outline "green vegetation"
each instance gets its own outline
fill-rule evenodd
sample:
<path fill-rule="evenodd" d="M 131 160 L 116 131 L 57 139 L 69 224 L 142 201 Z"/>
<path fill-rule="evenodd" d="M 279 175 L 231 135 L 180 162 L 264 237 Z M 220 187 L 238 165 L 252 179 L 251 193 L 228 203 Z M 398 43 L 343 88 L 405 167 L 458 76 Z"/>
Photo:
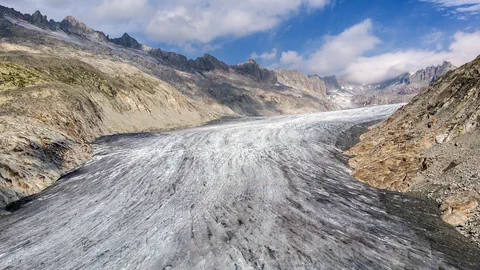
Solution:
<path fill-rule="evenodd" d="M 21 88 L 25 87 L 39 84 L 48 82 L 42 78 L 41 74 L 34 70 L 30 70 L 23 66 L 11 63 L 5 62 L 0 62 L 0 90 L 5 90 L 17 88 Z"/>
<path fill-rule="evenodd" d="M 115 88 L 119 88 L 118 84 L 113 81 L 108 75 L 104 74 L 93 67 L 79 60 L 70 60 L 42 57 L 37 57 L 21 55 L 2 55 L 0 58 L 0 91 L 6 90 L 17 89 L 44 84 L 53 83 L 60 83 L 75 87 L 81 86 L 92 91 L 100 91 L 111 97 L 116 95 Z"/>

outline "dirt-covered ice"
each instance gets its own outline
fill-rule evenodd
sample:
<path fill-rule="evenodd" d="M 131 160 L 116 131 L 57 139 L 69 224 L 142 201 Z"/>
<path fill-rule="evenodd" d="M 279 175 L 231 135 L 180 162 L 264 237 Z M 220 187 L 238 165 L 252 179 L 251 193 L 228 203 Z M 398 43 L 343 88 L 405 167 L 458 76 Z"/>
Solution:
<path fill-rule="evenodd" d="M 339 159 L 341 152 L 335 145 L 340 134 L 355 125 L 388 117 L 399 106 L 382 106 L 345 111 L 233 121 L 228 123 L 165 133 L 128 135 L 106 138 L 98 142 L 94 159 L 79 170 L 68 175 L 15 212 L 0 219 L 0 269 L 300 269 L 475 269 L 475 263 L 455 257 L 454 247 L 434 245 L 419 233 L 425 230 L 388 211 L 383 193 L 354 180 L 349 169 Z"/>

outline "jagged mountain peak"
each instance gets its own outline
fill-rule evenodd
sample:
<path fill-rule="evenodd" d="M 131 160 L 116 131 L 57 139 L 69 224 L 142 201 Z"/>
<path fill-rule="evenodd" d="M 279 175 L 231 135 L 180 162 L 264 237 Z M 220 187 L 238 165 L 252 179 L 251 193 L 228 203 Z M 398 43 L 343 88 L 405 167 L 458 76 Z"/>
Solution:
<path fill-rule="evenodd" d="M 68 22 L 73 25 L 78 26 L 88 27 L 86 25 L 75 18 L 74 16 L 69 15 L 67 16 L 62 20 Z"/>
<path fill-rule="evenodd" d="M 72 16 L 67 16 L 66 18 L 61 21 L 59 25 L 62 30 L 68 33 L 93 38 L 97 40 L 105 41 L 109 41 L 106 35 L 102 32 L 93 30 L 93 29 L 89 27 L 85 24 L 74 17 Z"/>
<path fill-rule="evenodd" d="M 411 77 L 411 81 L 414 82 L 426 82 L 430 83 L 436 80 L 441 76 L 451 70 L 456 69 L 456 67 L 451 63 L 447 61 L 442 61 L 444 62 L 440 65 L 434 66 L 430 66 L 424 69 L 419 70 L 412 75 Z"/>
<path fill-rule="evenodd" d="M 38 10 L 37 10 L 31 15 L 34 16 L 43 16 L 42 13 Z"/>
<path fill-rule="evenodd" d="M 38 9 L 36 12 L 31 15 L 31 19 L 30 21 L 34 24 L 43 28 L 48 28 L 50 25 L 46 15 L 45 17 Z"/>
<path fill-rule="evenodd" d="M 228 71 L 230 68 L 227 64 L 219 60 L 213 56 L 209 54 L 205 54 L 203 57 L 199 57 L 195 60 L 194 61 L 190 60 L 189 62 L 192 68 L 199 71 L 204 71 L 221 70 Z"/>
<path fill-rule="evenodd" d="M 73 16 L 70 16 L 70 15 L 66 17 L 59 23 L 66 25 L 68 25 L 77 29 L 81 30 L 85 32 L 95 32 L 95 31 L 82 22 L 77 19 Z"/>
<path fill-rule="evenodd" d="M 259 65 L 255 60 L 251 59 L 250 58 L 247 62 L 243 63 L 233 66 L 234 70 L 241 74 L 249 77 L 252 78 L 258 82 L 263 83 L 277 83 L 277 77 L 274 72 L 274 71 L 269 70 Z"/>
<path fill-rule="evenodd" d="M 121 36 L 123 37 L 117 38 L 109 39 L 109 41 L 115 44 L 128 48 L 136 49 L 140 50 L 144 47 L 134 38 L 132 37 L 127 33 L 125 33 Z"/>
<path fill-rule="evenodd" d="M 443 63 L 439 66 L 445 66 L 443 67 L 448 66 L 449 66 L 457 68 L 457 67 L 450 62 L 448 61 L 443 61 Z"/>

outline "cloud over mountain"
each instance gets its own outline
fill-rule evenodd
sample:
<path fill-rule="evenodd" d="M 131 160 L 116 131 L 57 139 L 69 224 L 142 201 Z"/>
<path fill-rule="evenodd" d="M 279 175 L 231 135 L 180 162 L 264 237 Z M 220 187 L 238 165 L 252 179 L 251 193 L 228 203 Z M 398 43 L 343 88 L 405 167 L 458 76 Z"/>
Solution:
<path fill-rule="evenodd" d="M 0 4 L 10 6 L 21 10 L 30 9 L 40 9 L 43 13 L 48 14 L 58 20 L 62 18 L 67 14 L 72 14 L 94 28 L 103 29 L 110 33 L 119 35 L 123 31 L 133 30 L 144 34 L 151 40 L 170 44 L 183 45 L 189 43 L 207 44 L 219 38 L 232 37 L 242 37 L 255 33 L 269 30 L 285 20 L 302 11 L 310 11 L 322 8 L 330 2 L 329 0 L 246 0 L 242 1 L 230 0 L 168 0 L 164 1 L 142 0 L 104 0 L 100 1 L 86 0 L 81 2 L 68 0 L 1 0 Z M 118 24 L 131 28 L 119 30 Z M 143 27 L 136 27 L 139 23 Z"/>
<path fill-rule="evenodd" d="M 327 75 L 347 74 L 355 82 L 372 83 L 427 66 L 449 61 L 458 66 L 476 57 L 480 52 L 480 30 L 478 26 L 479 0 L 415 0 L 408 3 L 378 1 L 369 6 L 353 1 L 316 0 L 160 0 L 9 0 L 0 0 L 0 4 L 31 13 L 38 10 L 56 20 L 61 20 L 67 15 L 73 15 L 80 21 L 111 36 L 120 36 L 126 31 L 141 42 L 151 46 L 186 54 L 194 58 L 208 52 L 219 51 L 226 61 L 232 64 L 245 61 L 249 56 L 272 68 L 298 69 L 310 74 Z M 472 20 L 458 20 L 459 16 L 471 16 Z M 445 16 L 445 11 L 456 16 Z M 321 40 L 320 44 L 308 40 Z M 394 25 L 398 18 L 402 23 Z M 412 41 L 400 45 L 403 40 Z M 408 15 L 415 19 L 405 20 Z M 352 8 L 359 11 L 352 13 Z M 396 8 L 388 9 L 395 4 Z M 419 10 L 418 14 L 410 15 Z"/>
<path fill-rule="evenodd" d="M 321 76 L 326 76 L 336 74 L 345 74 L 353 82 L 369 84 L 379 82 L 399 75 L 405 72 L 413 72 L 426 66 L 440 64 L 444 61 L 449 61 L 458 66 L 470 61 L 480 54 L 480 31 L 468 33 L 459 31 L 454 34 L 447 50 L 423 50 L 412 48 L 369 56 L 365 54 L 380 44 L 381 40 L 375 36 L 372 30 L 373 24 L 371 20 L 367 19 L 345 30 L 337 36 L 326 36 L 322 45 L 312 53 L 306 55 L 296 51 L 284 51 L 273 67 L 280 67 L 290 69 L 299 69 L 311 74 L 317 74 Z"/>

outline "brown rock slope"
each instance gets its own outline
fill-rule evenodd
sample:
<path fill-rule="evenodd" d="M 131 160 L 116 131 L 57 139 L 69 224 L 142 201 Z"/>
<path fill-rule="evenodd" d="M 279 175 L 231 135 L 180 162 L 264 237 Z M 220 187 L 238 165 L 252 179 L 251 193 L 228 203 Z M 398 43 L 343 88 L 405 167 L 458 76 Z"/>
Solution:
<path fill-rule="evenodd" d="M 445 221 L 458 227 L 464 233 L 477 242 L 480 232 L 478 218 L 478 202 L 480 198 L 480 134 L 479 130 L 480 112 L 480 56 L 473 61 L 453 71 L 448 72 L 384 122 L 372 128 L 365 134 L 361 136 L 361 142 L 346 153 L 355 156 L 350 160 L 350 164 L 355 170 L 354 175 L 357 179 L 379 188 L 405 192 L 407 191 L 437 199 Z"/>

